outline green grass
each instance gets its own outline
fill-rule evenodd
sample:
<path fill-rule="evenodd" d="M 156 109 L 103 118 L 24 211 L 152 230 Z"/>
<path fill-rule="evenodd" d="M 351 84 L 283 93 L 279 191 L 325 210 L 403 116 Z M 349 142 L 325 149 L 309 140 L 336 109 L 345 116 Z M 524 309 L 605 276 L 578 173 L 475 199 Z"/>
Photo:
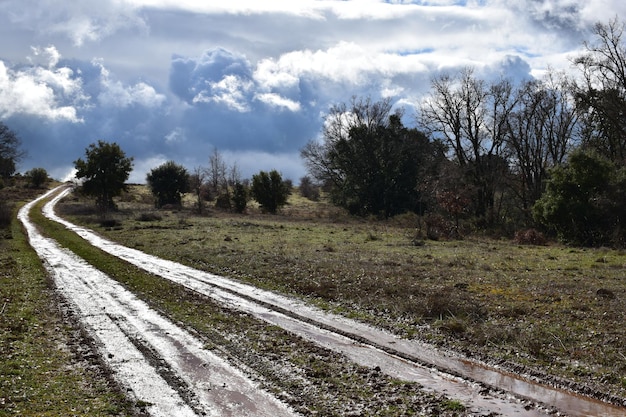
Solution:
<path fill-rule="evenodd" d="M 138 188 L 120 202 L 120 212 L 115 215 L 117 227 L 101 228 L 95 216 L 85 213 L 83 200 L 71 199 L 62 205 L 66 216 L 126 245 L 201 269 L 243 280 L 256 285 L 301 297 L 331 310 L 381 326 L 408 337 L 418 336 L 428 341 L 488 356 L 499 361 L 511 361 L 589 384 L 611 393 L 626 396 L 621 376 L 626 372 L 626 360 L 622 348 L 626 335 L 626 252 L 617 250 L 570 248 L 554 244 L 547 246 L 520 246 L 511 241 L 474 238 L 456 241 L 426 241 L 417 246 L 414 239 L 420 235 L 418 219 L 407 216 L 382 222 L 351 218 L 323 203 L 303 202 L 292 198 L 291 203 L 279 216 L 261 215 L 252 208 L 247 215 L 228 214 L 212 210 L 208 216 L 194 216 L 189 209 L 180 211 L 160 211 L 153 221 L 139 221 L 142 213 L 155 212 Z"/>
<path fill-rule="evenodd" d="M 11 226 L 10 239 L 0 240 L 0 416 L 116 416 L 129 414 L 130 405 L 105 375 L 97 369 L 96 364 L 83 359 L 75 348 L 80 333 L 63 319 L 48 279 L 39 259 L 30 247 L 18 222 L 14 220 Z"/>

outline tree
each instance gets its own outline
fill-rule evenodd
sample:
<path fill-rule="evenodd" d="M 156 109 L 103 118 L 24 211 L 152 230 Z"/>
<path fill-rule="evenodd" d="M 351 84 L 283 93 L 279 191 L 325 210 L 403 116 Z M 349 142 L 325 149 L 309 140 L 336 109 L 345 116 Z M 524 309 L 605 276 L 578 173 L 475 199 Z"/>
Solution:
<path fill-rule="evenodd" d="M 626 192 L 626 173 L 624 168 L 619 168 L 612 162 L 597 153 L 579 149 L 571 153 L 567 162 L 552 169 L 545 192 L 533 207 L 534 216 L 537 221 L 556 233 L 559 238 L 569 243 L 584 245 L 624 244 L 626 233 L 622 226 L 626 220 L 626 215 L 623 203 Z"/>
<path fill-rule="evenodd" d="M 217 197 L 225 192 L 228 193 L 228 183 L 227 176 L 228 170 L 227 165 L 220 152 L 215 148 L 209 159 L 209 165 L 206 172 L 207 174 L 207 180 L 212 197 Z"/>
<path fill-rule="evenodd" d="M 187 171 L 183 166 L 179 165 L 172 161 L 169 161 L 151 170 L 147 175 L 146 180 L 152 192 L 156 199 L 156 206 L 160 208 L 168 204 L 181 206 L 182 194 L 189 191 L 189 175 Z"/>
<path fill-rule="evenodd" d="M 368 100 L 357 101 L 353 98 L 352 107 L 336 106 L 327 119 L 324 131 L 323 143 L 309 142 L 301 152 L 311 175 L 322 184 L 330 184 L 329 196 L 335 204 L 347 208 L 352 214 L 365 215 L 371 214 L 387 217 L 407 211 L 417 211 L 419 197 L 418 180 L 426 162 L 430 160 L 435 149 L 424 134 L 414 129 L 408 129 L 401 123 L 401 112 L 391 113 L 391 107 L 388 101 L 373 103 Z"/>
<path fill-rule="evenodd" d="M 332 106 L 324 121 L 323 134 L 323 142 L 313 140 L 309 141 L 301 151 L 301 156 L 305 161 L 310 175 L 322 184 L 329 184 L 335 188 L 341 188 L 344 182 L 343 172 L 336 167 L 333 159 L 338 141 L 349 139 L 350 131 L 355 128 L 360 128 L 371 131 L 386 123 L 391 113 L 391 101 L 387 99 L 377 102 L 372 102 L 370 98 L 365 99 L 353 97 L 349 107 L 344 103 Z"/>
<path fill-rule="evenodd" d="M 312 201 L 318 201 L 320 197 L 320 193 L 319 186 L 313 183 L 313 182 L 309 176 L 305 176 L 300 179 L 300 183 L 299 188 L 300 195 Z"/>
<path fill-rule="evenodd" d="M 475 77 L 471 68 L 466 68 L 454 77 L 446 74 L 433 78 L 431 94 L 421 107 L 419 118 L 423 130 L 444 142 L 451 151 L 455 161 L 469 176 L 474 187 L 473 206 L 475 215 L 492 223 L 495 217 L 496 194 L 506 176 L 501 162 L 506 155 L 505 141 L 507 130 L 507 121 L 516 105 L 514 90 L 509 81 L 501 80 L 489 84 Z"/>
<path fill-rule="evenodd" d="M 243 213 L 247 207 L 248 197 L 248 191 L 245 185 L 239 181 L 234 184 L 233 194 L 232 198 L 235 211 L 238 213 Z"/>
<path fill-rule="evenodd" d="M 594 43 L 585 42 L 586 53 L 576 58 L 574 62 L 580 69 L 583 76 L 584 82 L 577 95 L 577 107 L 581 115 L 581 119 L 584 123 L 583 136 L 583 144 L 586 148 L 595 150 L 616 163 L 626 163 L 626 47 L 623 40 L 625 26 L 616 18 L 607 24 L 597 23 L 594 28 L 596 39 Z"/>
<path fill-rule="evenodd" d="M 17 164 L 26 153 L 20 149 L 21 141 L 17 135 L 3 123 L 0 121 L 0 178 L 7 178 L 13 175 L 16 170 Z"/>
<path fill-rule="evenodd" d="M 204 191 L 206 179 L 206 170 L 200 167 L 195 167 L 192 174 L 189 177 L 189 186 L 196 196 L 198 213 L 201 214 L 204 212 Z"/>
<path fill-rule="evenodd" d="M 128 158 L 117 143 L 110 143 L 100 140 L 95 144 L 90 144 L 85 151 L 86 160 L 80 159 L 73 161 L 76 169 L 76 179 L 84 179 L 82 185 L 82 189 L 85 194 L 89 196 L 95 197 L 97 206 L 102 214 L 106 214 L 108 210 L 116 208 L 112 198 L 120 195 L 122 191 L 126 190 L 126 182 L 132 169 L 133 161 L 132 157 Z"/>
<path fill-rule="evenodd" d="M 508 119 L 508 133 L 506 141 L 513 173 L 518 181 L 514 189 L 522 211 L 526 216 L 530 216 L 531 207 L 543 192 L 549 169 L 562 163 L 573 144 L 574 131 L 577 125 L 577 114 L 573 103 L 571 82 L 564 76 L 551 73 L 544 79 L 528 81 L 519 88 L 516 108 Z"/>
<path fill-rule="evenodd" d="M 291 192 L 290 188 L 286 185 L 278 171 L 273 170 L 269 172 L 261 171 L 252 177 L 252 183 L 250 191 L 251 195 L 260 205 L 263 211 L 275 214 L 279 208 L 283 206 L 287 203 L 287 199 Z"/>
<path fill-rule="evenodd" d="M 24 174 L 29 180 L 31 186 L 35 188 L 39 188 L 48 180 L 48 176 L 47 171 L 43 168 L 34 168 Z"/>

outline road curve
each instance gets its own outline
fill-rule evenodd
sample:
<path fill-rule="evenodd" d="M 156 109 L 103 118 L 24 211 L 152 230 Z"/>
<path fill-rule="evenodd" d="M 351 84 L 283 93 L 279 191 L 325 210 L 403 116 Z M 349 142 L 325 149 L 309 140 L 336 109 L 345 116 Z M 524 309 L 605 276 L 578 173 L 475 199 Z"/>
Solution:
<path fill-rule="evenodd" d="M 556 412 L 577 417 L 592 416 L 622 416 L 626 414 L 626 409 L 537 383 L 519 376 L 497 370 L 483 364 L 450 354 L 443 353 L 423 343 L 401 339 L 387 332 L 319 310 L 300 301 L 176 263 L 158 258 L 107 240 L 87 229 L 75 225 L 57 216 L 54 212 L 54 205 L 72 190 L 67 187 L 44 207 L 44 214 L 49 218 L 62 224 L 75 232 L 95 246 L 151 273 L 173 281 L 234 308 L 244 311 L 268 322 L 282 327 L 304 338 L 345 355 L 361 365 L 379 367 L 390 376 L 419 383 L 426 387 L 464 401 L 474 412 L 482 414 L 496 413 L 509 416 L 538 416 Z M 544 405 L 536 408 L 527 401 Z M 485 387 L 496 388 L 489 392 Z"/>
<path fill-rule="evenodd" d="M 114 378 L 137 400 L 145 404 L 147 412 L 153 417 L 190 416 L 281 416 L 290 417 L 298 414 L 261 389 L 240 371 L 204 348 L 202 342 L 161 316 L 112 279 L 52 240 L 41 235 L 30 221 L 28 215 L 34 204 L 60 190 L 55 189 L 27 204 L 19 210 L 18 217 L 26 229 L 30 243 L 44 263 L 47 270 L 53 278 L 58 291 L 67 299 L 82 325 L 94 340 L 100 355 L 113 372 Z"/>

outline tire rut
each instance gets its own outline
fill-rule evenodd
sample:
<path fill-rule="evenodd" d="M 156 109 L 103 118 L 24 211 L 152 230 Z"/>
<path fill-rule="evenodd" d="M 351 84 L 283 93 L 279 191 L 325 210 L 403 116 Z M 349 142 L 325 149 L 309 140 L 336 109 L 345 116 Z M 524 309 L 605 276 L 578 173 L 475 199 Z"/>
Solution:
<path fill-rule="evenodd" d="M 98 352 L 118 383 L 153 416 L 195 416 L 199 415 L 222 416 L 292 416 L 297 415 L 285 405 L 261 389 L 240 371 L 205 349 L 202 343 L 184 330 L 165 319 L 116 282 L 52 240 L 41 235 L 28 219 L 28 214 L 33 205 L 57 191 L 53 190 L 24 206 L 17 215 L 26 230 L 31 244 L 44 263 L 58 290 L 67 301 L 85 329 L 94 340 Z"/>

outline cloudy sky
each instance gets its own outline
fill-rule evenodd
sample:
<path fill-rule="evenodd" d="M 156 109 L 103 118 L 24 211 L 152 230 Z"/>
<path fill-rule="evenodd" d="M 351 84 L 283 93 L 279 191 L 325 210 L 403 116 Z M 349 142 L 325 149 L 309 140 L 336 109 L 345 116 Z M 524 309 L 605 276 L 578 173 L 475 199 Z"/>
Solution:
<path fill-rule="evenodd" d="M 411 124 L 415 104 L 427 93 L 432 75 L 472 65 L 482 78 L 503 75 L 516 79 L 540 75 L 548 68 L 571 70 L 570 59 L 580 51 L 594 23 L 626 15 L 626 1 L 613 0 L 267 0 L 0 0 L 0 119 L 19 135 L 28 154 L 19 167 L 22 172 L 34 167 L 43 167 L 58 180 L 64 178 L 88 145 L 100 139 L 119 143 L 128 156 L 136 158 L 130 181 L 143 183 L 147 171 L 170 159 L 189 168 L 208 165 L 208 157 L 216 148 L 230 165 L 236 163 L 245 178 L 261 170 L 277 169 L 296 183 L 306 172 L 298 153 L 306 142 L 319 136 L 324 115 L 330 105 L 349 101 L 353 95 L 378 99 L 389 96 L 395 105 L 406 109 L 406 123 Z"/>

